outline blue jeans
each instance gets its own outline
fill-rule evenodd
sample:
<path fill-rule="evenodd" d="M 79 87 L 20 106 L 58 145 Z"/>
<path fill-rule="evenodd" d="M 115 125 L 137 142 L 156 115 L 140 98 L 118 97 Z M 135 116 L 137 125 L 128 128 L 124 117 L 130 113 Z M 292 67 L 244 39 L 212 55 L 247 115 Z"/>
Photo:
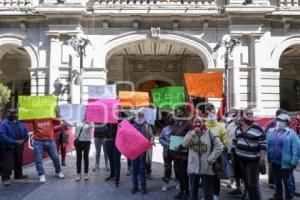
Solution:
<path fill-rule="evenodd" d="M 275 196 L 279 198 L 282 198 L 283 194 L 282 182 L 283 182 L 285 189 L 285 198 L 292 198 L 294 189 L 293 186 L 294 186 L 292 177 L 293 171 L 292 169 L 282 169 L 280 165 L 272 164 L 273 180 L 274 178 L 275 188 Z"/>
<path fill-rule="evenodd" d="M 36 169 L 38 173 L 38 175 L 44 175 L 45 173 L 43 165 L 43 153 L 46 152 L 47 152 L 51 159 L 55 167 L 55 172 L 57 173 L 61 172 L 61 170 L 59 158 L 57 152 L 56 145 L 54 141 L 55 140 L 47 140 L 43 141 L 39 140 L 40 141 L 34 141 L 33 145 Z"/>
<path fill-rule="evenodd" d="M 134 188 L 138 188 L 138 176 L 140 176 L 140 180 L 142 189 L 146 189 L 146 182 L 145 173 L 146 158 L 146 154 L 144 153 L 136 159 L 131 161 L 132 163 L 132 180 L 133 186 Z"/>
<path fill-rule="evenodd" d="M 120 166 L 121 168 L 120 159 L 121 155 L 119 151 L 116 147 L 115 142 L 115 140 L 106 140 L 105 145 L 107 155 L 109 160 L 110 168 L 110 175 L 111 177 L 115 177 L 115 182 L 117 182 L 118 183 L 120 179 Z"/>

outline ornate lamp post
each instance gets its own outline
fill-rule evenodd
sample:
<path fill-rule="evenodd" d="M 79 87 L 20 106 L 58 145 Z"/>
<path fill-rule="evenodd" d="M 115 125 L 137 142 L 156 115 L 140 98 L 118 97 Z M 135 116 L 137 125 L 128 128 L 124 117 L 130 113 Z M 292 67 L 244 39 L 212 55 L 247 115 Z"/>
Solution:
<path fill-rule="evenodd" d="M 222 40 L 218 42 L 218 44 L 214 47 L 213 51 L 212 56 L 214 59 L 217 59 L 219 55 L 218 52 L 218 50 L 222 47 L 226 48 L 225 49 L 224 56 L 224 66 L 225 70 L 224 85 L 224 92 L 227 104 L 228 102 L 228 66 L 229 54 L 230 56 L 235 46 L 236 47 L 240 43 L 238 40 L 234 39 L 232 39 L 230 35 L 227 34 L 223 36 Z"/>
<path fill-rule="evenodd" d="M 82 33 L 78 33 L 76 37 L 72 37 L 71 41 L 70 42 L 71 45 L 77 53 L 80 58 L 80 102 L 82 105 L 83 101 L 83 56 L 85 56 L 85 49 L 88 44 L 90 44 L 90 40 L 83 35 Z"/>

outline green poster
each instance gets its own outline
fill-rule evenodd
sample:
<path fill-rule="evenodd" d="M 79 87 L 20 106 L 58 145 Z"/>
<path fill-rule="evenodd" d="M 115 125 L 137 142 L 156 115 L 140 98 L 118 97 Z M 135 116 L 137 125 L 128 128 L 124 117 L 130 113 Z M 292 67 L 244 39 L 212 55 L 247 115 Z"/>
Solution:
<path fill-rule="evenodd" d="M 19 108 L 18 111 L 19 120 L 42 119 L 45 118 L 56 118 L 56 114 L 57 98 L 56 96 L 19 96 L 18 99 Z"/>
<path fill-rule="evenodd" d="M 172 110 L 177 108 L 185 104 L 185 94 L 184 87 L 164 87 L 162 88 L 157 88 L 152 90 L 152 96 L 154 105 L 162 109 Z"/>

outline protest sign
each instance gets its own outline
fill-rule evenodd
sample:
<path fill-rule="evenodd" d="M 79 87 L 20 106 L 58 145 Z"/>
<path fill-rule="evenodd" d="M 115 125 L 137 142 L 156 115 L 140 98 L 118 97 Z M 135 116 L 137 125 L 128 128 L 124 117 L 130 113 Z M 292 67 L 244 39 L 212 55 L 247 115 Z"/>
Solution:
<path fill-rule="evenodd" d="M 182 144 L 182 143 L 184 139 L 184 137 L 180 136 L 171 136 L 170 139 L 170 144 L 169 149 L 172 150 L 176 150 L 177 147 L 181 144 Z M 183 150 L 180 151 L 186 152 L 187 150 L 185 149 Z"/>
<path fill-rule="evenodd" d="M 152 90 L 152 96 L 155 107 L 156 106 L 162 109 L 171 110 L 176 108 L 185 104 L 185 96 L 184 87 L 165 87 L 161 88 L 156 88 Z"/>
<path fill-rule="evenodd" d="M 138 109 L 138 112 L 142 112 L 144 115 L 145 120 L 148 124 L 153 125 L 155 124 L 156 117 L 157 113 L 157 109 L 150 108 L 146 107 L 142 107 Z"/>
<path fill-rule="evenodd" d="M 186 73 L 184 74 L 186 86 L 188 91 L 188 94 L 191 96 L 201 97 L 212 98 L 221 98 L 223 94 L 223 72 L 216 72 L 212 73 Z"/>
<path fill-rule="evenodd" d="M 89 99 L 116 99 L 117 97 L 116 89 L 116 85 L 102 85 L 98 86 L 92 85 L 93 86 L 88 86 L 88 93 Z"/>
<path fill-rule="evenodd" d="M 119 101 L 114 99 L 90 99 L 89 98 L 88 103 L 86 110 L 86 122 L 105 123 L 118 123 L 119 107 Z"/>
<path fill-rule="evenodd" d="M 116 139 L 116 146 L 121 153 L 126 157 L 131 160 L 135 159 L 149 149 L 151 146 L 150 142 L 144 137 L 142 133 L 141 133 L 130 124 L 127 120 L 123 120 L 119 125 L 119 126 Z"/>
<path fill-rule="evenodd" d="M 149 106 L 150 102 L 149 95 L 147 92 L 143 92 L 127 91 L 119 91 L 119 95 L 120 103 L 123 108 L 133 107 L 148 106 Z"/>
<path fill-rule="evenodd" d="M 56 114 L 57 98 L 56 96 L 19 96 L 18 99 L 19 108 L 18 111 L 19 120 L 42 119 L 45 118 L 57 118 Z"/>
<path fill-rule="evenodd" d="M 59 110 L 60 118 L 68 122 L 74 123 L 83 121 L 85 117 L 85 109 L 86 109 L 85 105 L 79 104 L 63 104 L 59 105 Z"/>

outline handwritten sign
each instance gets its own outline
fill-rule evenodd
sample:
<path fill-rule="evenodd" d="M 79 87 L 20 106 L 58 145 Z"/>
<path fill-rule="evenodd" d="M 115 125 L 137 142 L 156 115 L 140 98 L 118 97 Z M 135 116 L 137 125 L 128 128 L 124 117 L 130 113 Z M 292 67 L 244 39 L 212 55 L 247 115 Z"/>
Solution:
<path fill-rule="evenodd" d="M 150 102 L 149 95 L 147 92 L 143 92 L 127 91 L 119 91 L 119 95 L 120 103 L 123 108 L 133 107 L 148 106 L 149 106 Z"/>
<path fill-rule="evenodd" d="M 81 122 L 84 120 L 85 116 L 85 109 L 86 109 L 85 105 L 79 104 L 61 104 L 63 105 L 59 105 L 59 110 L 60 118 L 61 118 L 66 121 L 73 123 Z"/>
<path fill-rule="evenodd" d="M 156 88 L 152 90 L 152 95 L 153 101 L 155 105 L 156 106 L 162 109 L 172 110 L 185 104 L 185 94 L 184 87 L 166 87 L 162 88 Z"/>
<path fill-rule="evenodd" d="M 150 108 L 146 107 L 142 107 L 138 109 L 138 112 L 142 112 L 144 115 L 145 120 L 148 124 L 153 125 L 155 124 L 156 117 L 157 113 L 157 109 Z"/>
<path fill-rule="evenodd" d="M 93 86 L 88 86 L 88 95 L 90 99 L 116 99 L 117 97 L 116 89 L 116 85 L 102 85 L 98 86 L 92 85 Z"/>
<path fill-rule="evenodd" d="M 182 143 L 184 139 L 184 137 L 180 136 L 171 136 L 170 139 L 170 144 L 169 149 L 172 150 L 176 150 L 177 147 L 181 144 L 182 144 Z M 183 152 L 187 152 L 187 150 L 185 149 L 183 150 L 181 151 Z"/>
<path fill-rule="evenodd" d="M 88 103 L 86 110 L 86 122 L 105 123 L 118 123 L 119 107 L 119 101 L 114 99 L 90 99 L 89 98 Z"/>
<path fill-rule="evenodd" d="M 214 73 L 186 73 L 184 74 L 186 85 L 188 92 L 189 95 L 199 97 L 217 98 L 221 98 L 223 93 L 223 72 L 216 72 Z"/>
<path fill-rule="evenodd" d="M 144 137 L 142 133 L 141 133 L 130 124 L 127 120 L 123 120 L 119 125 L 119 127 L 117 133 L 116 142 L 115 142 L 118 149 L 123 155 L 131 160 L 133 160 L 148 150 L 151 146 L 150 142 Z"/>
<path fill-rule="evenodd" d="M 19 107 L 18 112 L 19 120 L 42 119 L 45 118 L 56 118 L 56 114 L 57 98 L 56 96 L 19 96 L 18 99 Z"/>

